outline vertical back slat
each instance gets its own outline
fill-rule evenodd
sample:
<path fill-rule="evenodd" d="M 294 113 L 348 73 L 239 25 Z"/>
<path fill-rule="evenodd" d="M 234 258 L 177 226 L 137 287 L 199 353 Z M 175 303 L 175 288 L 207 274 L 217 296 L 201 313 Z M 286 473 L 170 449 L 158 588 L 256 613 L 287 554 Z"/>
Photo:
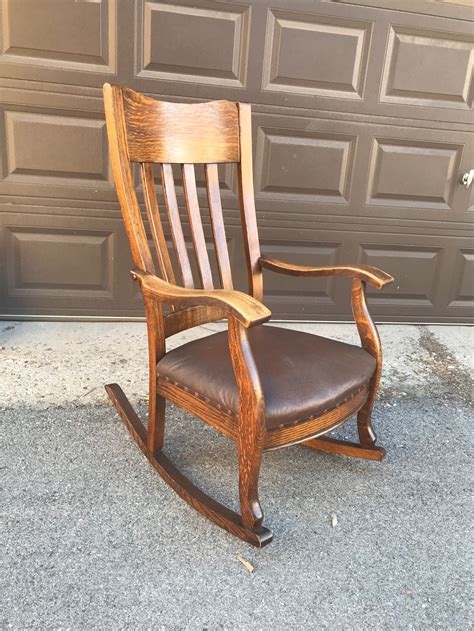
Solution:
<path fill-rule="evenodd" d="M 106 85 L 104 90 L 111 155 L 119 197 L 136 266 L 154 274 L 154 265 L 133 186 L 130 161 L 140 163 L 147 215 L 161 273 L 168 282 L 181 282 L 185 287 L 194 288 L 193 271 L 187 249 L 177 199 L 172 164 L 182 164 L 183 188 L 199 275 L 204 289 L 213 289 L 213 280 L 196 187 L 195 164 L 204 164 L 209 208 L 218 269 L 222 287 L 229 290 L 233 287 L 229 253 L 227 245 L 218 176 L 218 163 L 237 163 L 241 217 L 249 284 L 249 293 L 259 300 L 263 300 L 263 276 L 259 262 L 260 250 L 255 207 L 252 160 L 251 108 L 249 104 L 220 101 L 201 104 L 179 104 L 159 102 L 132 91 Z M 161 174 L 166 211 L 178 267 L 173 271 L 174 259 L 166 245 L 156 194 L 152 166 L 155 162 L 161 165 Z"/>
<path fill-rule="evenodd" d="M 156 190 L 154 181 L 152 164 L 148 163 L 142 163 L 140 170 L 147 216 L 158 261 L 163 278 L 168 282 L 175 284 L 176 282 L 174 273 L 170 258 L 161 220 L 156 194 Z"/>
<path fill-rule="evenodd" d="M 251 295 L 259 301 L 263 301 L 263 277 L 261 267 L 259 263 L 260 249 L 256 218 L 253 179 L 252 154 L 251 115 L 251 106 L 247 103 L 239 103 L 240 161 L 238 165 L 241 217 L 243 228 L 249 287 Z"/>
<path fill-rule="evenodd" d="M 204 289 L 212 289 L 213 285 L 212 274 L 204 235 L 196 187 L 195 170 L 193 164 L 182 164 L 183 185 L 190 225 L 196 258 L 198 265 L 198 269 L 202 284 Z"/>
<path fill-rule="evenodd" d="M 207 191 L 208 201 L 212 226 L 213 235 L 220 280 L 223 289 L 233 289 L 232 276 L 223 217 L 219 185 L 218 170 L 217 164 L 207 164 L 205 167 Z"/>
<path fill-rule="evenodd" d="M 169 225 L 171 229 L 173 242 L 181 274 L 183 285 L 188 288 L 194 288 L 194 283 L 191 268 L 185 242 L 178 207 L 172 169 L 170 164 L 161 164 L 162 184 Z"/>

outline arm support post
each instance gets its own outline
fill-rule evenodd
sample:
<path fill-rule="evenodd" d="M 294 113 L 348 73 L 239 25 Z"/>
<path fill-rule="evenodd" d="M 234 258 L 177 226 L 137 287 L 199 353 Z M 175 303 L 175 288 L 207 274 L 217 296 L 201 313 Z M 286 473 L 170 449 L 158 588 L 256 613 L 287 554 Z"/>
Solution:
<path fill-rule="evenodd" d="M 295 265 L 262 256 L 259 260 L 261 266 L 275 272 L 302 277 L 325 277 L 332 276 L 349 277 L 353 279 L 352 290 L 352 310 L 361 342 L 362 347 L 376 359 L 376 367 L 370 383 L 367 400 L 357 414 L 357 424 L 361 447 L 370 449 L 374 447 L 376 438 L 371 421 L 371 415 L 380 381 L 382 365 L 382 355 L 381 344 L 377 329 L 371 317 L 366 304 L 365 289 L 367 283 L 380 289 L 394 280 L 392 276 L 377 268 L 365 265 L 353 266 L 338 266 L 314 267 Z"/>
<path fill-rule="evenodd" d="M 382 364 L 382 350 L 380 338 L 376 326 L 371 317 L 366 303 L 365 288 L 365 282 L 356 278 L 353 280 L 352 289 L 352 309 L 362 346 L 365 350 L 375 358 L 376 362 L 376 368 L 370 383 L 368 398 L 363 406 L 359 411 L 357 415 L 357 423 L 360 442 L 363 447 L 371 447 L 375 445 L 376 438 L 371 421 L 371 415 L 381 378 Z"/>
<path fill-rule="evenodd" d="M 262 323 L 270 319 L 271 313 L 262 303 L 241 292 L 225 290 L 197 290 L 178 287 L 140 270 L 133 270 L 132 274 L 138 281 L 144 295 L 147 308 L 147 322 L 153 323 L 149 328 L 156 326 L 152 305 L 157 303 L 161 311 L 161 303 L 166 302 L 185 309 L 195 307 L 209 307 L 228 319 L 228 331 L 229 349 L 240 396 L 237 444 L 239 467 L 239 491 L 242 523 L 245 528 L 254 531 L 262 526 L 263 515 L 258 496 L 258 479 L 265 434 L 264 413 L 265 408 L 264 397 L 257 368 L 248 338 L 248 328 Z M 162 433 L 157 426 L 154 433 L 154 443 L 158 445 L 162 444 Z M 150 376 L 152 363 L 157 356 L 154 342 L 150 351 Z"/>
<path fill-rule="evenodd" d="M 258 482 L 265 431 L 264 418 L 265 408 L 264 397 L 257 368 L 248 338 L 248 331 L 235 317 L 230 317 L 228 330 L 229 346 L 234 372 L 239 390 L 240 399 L 239 410 L 237 447 L 239 466 L 239 490 L 241 513 L 244 526 L 252 530 L 260 526 L 263 520 L 263 515 L 258 496 Z"/>

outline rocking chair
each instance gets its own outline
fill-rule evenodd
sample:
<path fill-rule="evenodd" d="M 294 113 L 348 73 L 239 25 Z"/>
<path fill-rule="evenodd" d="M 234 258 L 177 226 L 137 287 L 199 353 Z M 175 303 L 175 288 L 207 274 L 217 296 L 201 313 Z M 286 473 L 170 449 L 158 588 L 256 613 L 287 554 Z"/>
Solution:
<path fill-rule="evenodd" d="M 260 548 L 272 540 L 272 532 L 265 527 L 257 490 L 262 452 L 302 443 L 318 450 L 378 461 L 386 452 L 377 445 L 370 418 L 380 380 L 382 359 L 380 339 L 365 302 L 365 283 L 380 289 L 393 280 L 389 274 L 369 266 L 304 267 L 261 256 L 257 229 L 252 170 L 251 105 L 222 101 L 191 104 L 160 102 L 129 89 L 104 84 L 104 97 L 109 146 L 116 188 L 136 268 L 130 272 L 141 288 L 145 304 L 149 349 L 149 400 L 147 428 L 140 420 L 118 384 L 106 385 L 106 390 L 137 445 L 166 482 L 195 509 L 232 534 Z M 262 268 L 287 275 L 307 277 L 337 276 L 352 277 L 352 309 L 363 348 L 301 332 L 264 325 L 272 314 L 263 303 Z M 163 452 L 166 399 L 236 441 L 239 467 L 240 515 L 212 499 L 180 473 Z M 250 296 L 234 290 L 222 211 L 217 164 L 236 163 Z M 194 164 L 204 165 L 216 260 L 222 289 L 215 289 L 198 201 Z M 191 264 L 182 229 L 171 164 L 181 164 L 183 188 L 201 288 L 195 288 Z M 165 339 L 188 328 L 223 319 L 228 320 L 228 330 L 187 343 L 166 353 Z M 177 266 L 174 270 L 160 218 L 153 173 L 153 163 L 160 164 L 162 188 Z M 155 252 L 153 259 L 133 184 L 131 163 L 139 163 L 147 218 Z M 322 437 L 356 414 L 359 444 Z M 161 277 L 155 275 L 157 262 Z"/>

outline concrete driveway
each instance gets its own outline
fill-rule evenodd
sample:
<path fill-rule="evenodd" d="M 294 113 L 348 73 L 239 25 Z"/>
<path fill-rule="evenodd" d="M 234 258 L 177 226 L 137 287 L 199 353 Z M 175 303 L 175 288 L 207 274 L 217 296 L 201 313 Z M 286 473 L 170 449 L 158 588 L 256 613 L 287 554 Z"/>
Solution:
<path fill-rule="evenodd" d="M 389 456 L 381 463 L 360 461 L 319 453 L 301 446 L 264 455 L 260 491 L 266 524 L 274 531 L 274 542 L 259 551 L 235 539 L 193 511 L 168 488 L 137 449 L 105 397 L 102 384 L 117 380 L 145 416 L 146 410 L 146 337 L 143 323 L 0 323 L 2 447 L 2 526 L 1 627 L 16 629 L 446 629 L 472 628 L 470 600 L 471 481 L 470 434 L 472 415 L 472 329 L 465 327 L 380 326 L 386 356 L 383 389 L 375 414 L 376 431 Z M 236 508 L 236 460 L 232 443 L 198 421 L 170 407 L 167 450 L 184 472 L 220 499 Z M 294 325 L 298 328 L 357 343 L 352 325 Z M 182 340 L 222 328 L 217 323 L 183 335 Z M 237 554 L 255 566 L 254 574 L 248 573 Z M 351 422 L 338 432 L 347 437 L 354 436 Z"/>

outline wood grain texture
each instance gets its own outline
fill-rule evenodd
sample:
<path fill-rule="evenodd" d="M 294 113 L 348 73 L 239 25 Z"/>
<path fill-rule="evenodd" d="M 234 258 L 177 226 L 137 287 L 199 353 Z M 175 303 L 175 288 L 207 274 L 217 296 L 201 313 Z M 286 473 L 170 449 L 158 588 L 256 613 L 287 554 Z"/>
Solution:
<path fill-rule="evenodd" d="M 167 338 L 180 332 L 196 326 L 225 319 L 227 315 L 227 313 L 224 307 L 208 306 L 199 305 L 197 306 L 181 308 L 175 313 L 170 313 L 165 316 L 165 337 Z"/>
<path fill-rule="evenodd" d="M 203 229 L 197 193 L 195 172 L 193 164 L 182 164 L 183 187 L 188 214 L 193 243 L 201 281 L 203 289 L 213 289 L 213 283 L 211 269 Z"/>
<path fill-rule="evenodd" d="M 155 276 L 138 270 L 133 270 L 131 274 L 138 279 L 143 293 L 167 303 L 185 307 L 204 306 L 224 308 L 227 314 L 236 317 L 244 326 L 249 327 L 268 321 L 272 313 L 261 303 L 246 294 L 233 290 L 196 290 L 184 288 L 169 284 Z"/>
<path fill-rule="evenodd" d="M 174 284 L 176 281 L 168 250 L 166 240 L 163 229 L 156 193 L 156 189 L 154 181 L 152 164 L 148 163 L 142 163 L 140 169 L 141 179 L 144 193 L 144 197 L 147 216 L 158 262 L 163 279 Z"/>
<path fill-rule="evenodd" d="M 333 430 L 348 419 L 353 417 L 365 402 L 368 395 L 368 388 L 334 410 L 317 417 L 300 421 L 292 425 L 265 431 L 263 437 L 263 452 L 270 451 L 298 444 Z M 187 412 L 199 418 L 229 438 L 237 441 L 239 429 L 239 417 L 229 410 L 209 400 L 205 400 L 197 393 L 190 391 L 180 384 L 160 376 L 158 380 L 158 393 Z"/>
<path fill-rule="evenodd" d="M 154 273 L 155 270 L 144 227 L 139 206 L 133 184 L 133 179 L 130 166 L 123 108 L 122 89 L 105 83 L 103 90 L 106 121 L 110 155 L 117 194 L 135 265 L 147 272 Z"/>
<path fill-rule="evenodd" d="M 263 301 L 263 280 L 261 268 L 259 263 L 260 253 L 260 246 L 256 218 L 253 177 L 252 152 L 251 105 L 239 102 L 239 118 L 240 138 L 241 160 L 238 166 L 239 197 L 245 249 L 249 290 L 250 294 L 259 301 Z"/>
<path fill-rule="evenodd" d="M 122 390 L 117 384 L 106 385 L 106 391 L 135 442 L 166 483 L 183 499 L 196 510 L 209 519 L 232 534 L 256 547 L 261 548 L 272 541 L 272 532 L 261 526 L 249 531 L 243 523 L 241 516 L 213 499 L 196 486 L 178 470 L 161 450 L 153 453 L 149 450 L 146 440 L 146 429 L 136 414 Z"/>
<path fill-rule="evenodd" d="M 182 281 L 184 286 L 190 288 L 194 288 L 194 283 L 188 254 L 184 237 L 175 189 L 174 178 L 171 164 L 162 164 L 161 168 L 162 186 L 168 220 L 171 230 L 173 243 Z"/>
<path fill-rule="evenodd" d="M 123 89 L 123 99 L 129 147 L 129 154 L 131 162 L 179 163 L 211 163 L 240 162 L 239 144 L 238 115 L 236 104 L 228 101 L 218 101 L 194 104 L 173 103 L 160 101 L 147 97 L 130 89 Z"/>
<path fill-rule="evenodd" d="M 385 457 L 386 453 L 385 449 L 381 447 L 362 448 L 360 444 L 347 441 L 339 440 L 327 437 L 321 437 L 312 439 L 303 443 L 307 447 L 328 453 L 369 460 L 381 461 Z"/>
<path fill-rule="evenodd" d="M 165 345 L 164 326 L 162 304 L 155 300 L 145 297 L 145 306 L 147 326 L 149 358 L 149 386 L 148 419 L 147 447 L 152 454 L 163 447 L 166 400 L 157 392 L 157 363 L 166 353 Z"/>
<path fill-rule="evenodd" d="M 366 303 L 365 290 L 365 282 L 357 278 L 353 280 L 352 289 L 352 309 L 361 342 L 363 348 L 375 358 L 376 362 L 376 369 L 372 378 L 369 389 L 369 394 L 365 404 L 358 413 L 357 418 L 357 423 L 360 442 L 363 447 L 370 448 L 374 446 L 376 442 L 376 436 L 373 430 L 371 416 L 381 378 L 382 364 L 382 350 L 380 338 L 376 327 L 371 317 Z"/>
<path fill-rule="evenodd" d="M 105 85 L 104 96 L 111 157 L 118 196 L 136 267 L 131 273 L 139 284 L 145 303 L 149 349 L 149 390 L 148 431 L 141 422 L 121 389 L 115 383 L 105 388 L 137 444 L 166 482 L 195 509 L 241 539 L 260 547 L 270 542 L 272 534 L 262 526 L 263 514 L 258 495 L 258 483 L 262 453 L 303 442 L 314 448 L 378 460 L 384 450 L 376 446 L 370 416 L 380 380 L 381 356 L 380 340 L 365 301 L 365 282 L 381 288 L 393 278 L 371 266 L 307 267 L 293 265 L 260 256 L 253 187 L 250 105 L 221 102 L 186 105 L 159 102 L 132 91 Z M 377 367 L 371 382 L 352 397 L 318 417 L 299 419 L 290 425 L 267 429 L 265 421 L 265 398 L 248 335 L 248 328 L 267 322 L 272 314 L 263 303 L 263 268 L 296 276 L 348 276 L 353 278 L 352 307 L 363 348 L 376 358 Z M 234 513 L 205 494 L 180 473 L 163 453 L 166 399 L 196 416 L 236 442 L 239 465 L 239 492 L 241 515 Z M 227 318 L 229 351 L 239 392 L 239 411 L 226 410 L 214 402 L 159 374 L 158 362 L 166 353 L 166 338 L 195 325 Z M 238 162 L 239 195 L 250 295 L 234 291 L 220 196 L 217 162 Z M 206 183 L 215 249 L 222 289 L 214 289 L 197 193 L 194 163 L 205 162 Z M 176 161 L 182 165 L 183 187 L 195 253 L 203 289 L 194 289 L 194 280 L 178 207 L 172 165 Z M 166 211 L 183 288 L 177 285 L 159 211 L 151 162 L 159 162 Z M 156 276 L 150 249 L 133 185 L 130 162 L 139 161 L 148 221 L 162 278 Z M 355 414 L 357 418 L 360 445 L 319 438 Z M 162 312 L 165 304 L 172 310 L 166 315 Z"/>
<path fill-rule="evenodd" d="M 215 248 L 220 280 L 222 288 L 231 290 L 233 289 L 232 274 L 227 244 L 219 186 L 219 180 L 217 164 L 207 164 L 205 168 L 207 192 L 212 227 L 214 244 Z"/>
<path fill-rule="evenodd" d="M 158 380 L 158 390 L 159 394 L 167 399 L 183 410 L 200 419 L 227 437 L 235 440 L 237 435 L 237 419 L 230 410 L 225 409 L 208 400 L 204 400 L 178 383 L 171 381 L 167 378 L 160 376 Z"/>
<path fill-rule="evenodd" d="M 380 289 L 394 280 L 392 276 L 377 268 L 370 266 L 361 265 L 355 266 L 334 266 L 316 267 L 296 265 L 268 257 L 263 256 L 258 260 L 261 267 L 268 269 L 274 272 L 295 276 L 308 277 L 335 276 L 356 278 L 366 282 Z"/>
<path fill-rule="evenodd" d="M 263 515 L 258 496 L 258 481 L 260 469 L 263 445 L 265 438 L 265 402 L 257 367 L 247 335 L 246 329 L 235 318 L 231 317 L 228 322 L 228 334 L 229 346 L 234 372 L 239 390 L 239 410 L 237 440 L 237 444 L 239 467 L 239 490 L 242 521 L 247 528 L 254 529 L 262 524 Z"/>
<path fill-rule="evenodd" d="M 368 395 L 368 390 L 366 388 L 352 398 L 334 409 L 318 417 L 313 418 L 297 424 L 275 429 L 267 432 L 264 445 L 264 451 L 270 451 L 298 444 L 312 438 L 326 433 L 335 429 L 345 421 L 350 418 L 359 410 L 366 400 Z"/>

